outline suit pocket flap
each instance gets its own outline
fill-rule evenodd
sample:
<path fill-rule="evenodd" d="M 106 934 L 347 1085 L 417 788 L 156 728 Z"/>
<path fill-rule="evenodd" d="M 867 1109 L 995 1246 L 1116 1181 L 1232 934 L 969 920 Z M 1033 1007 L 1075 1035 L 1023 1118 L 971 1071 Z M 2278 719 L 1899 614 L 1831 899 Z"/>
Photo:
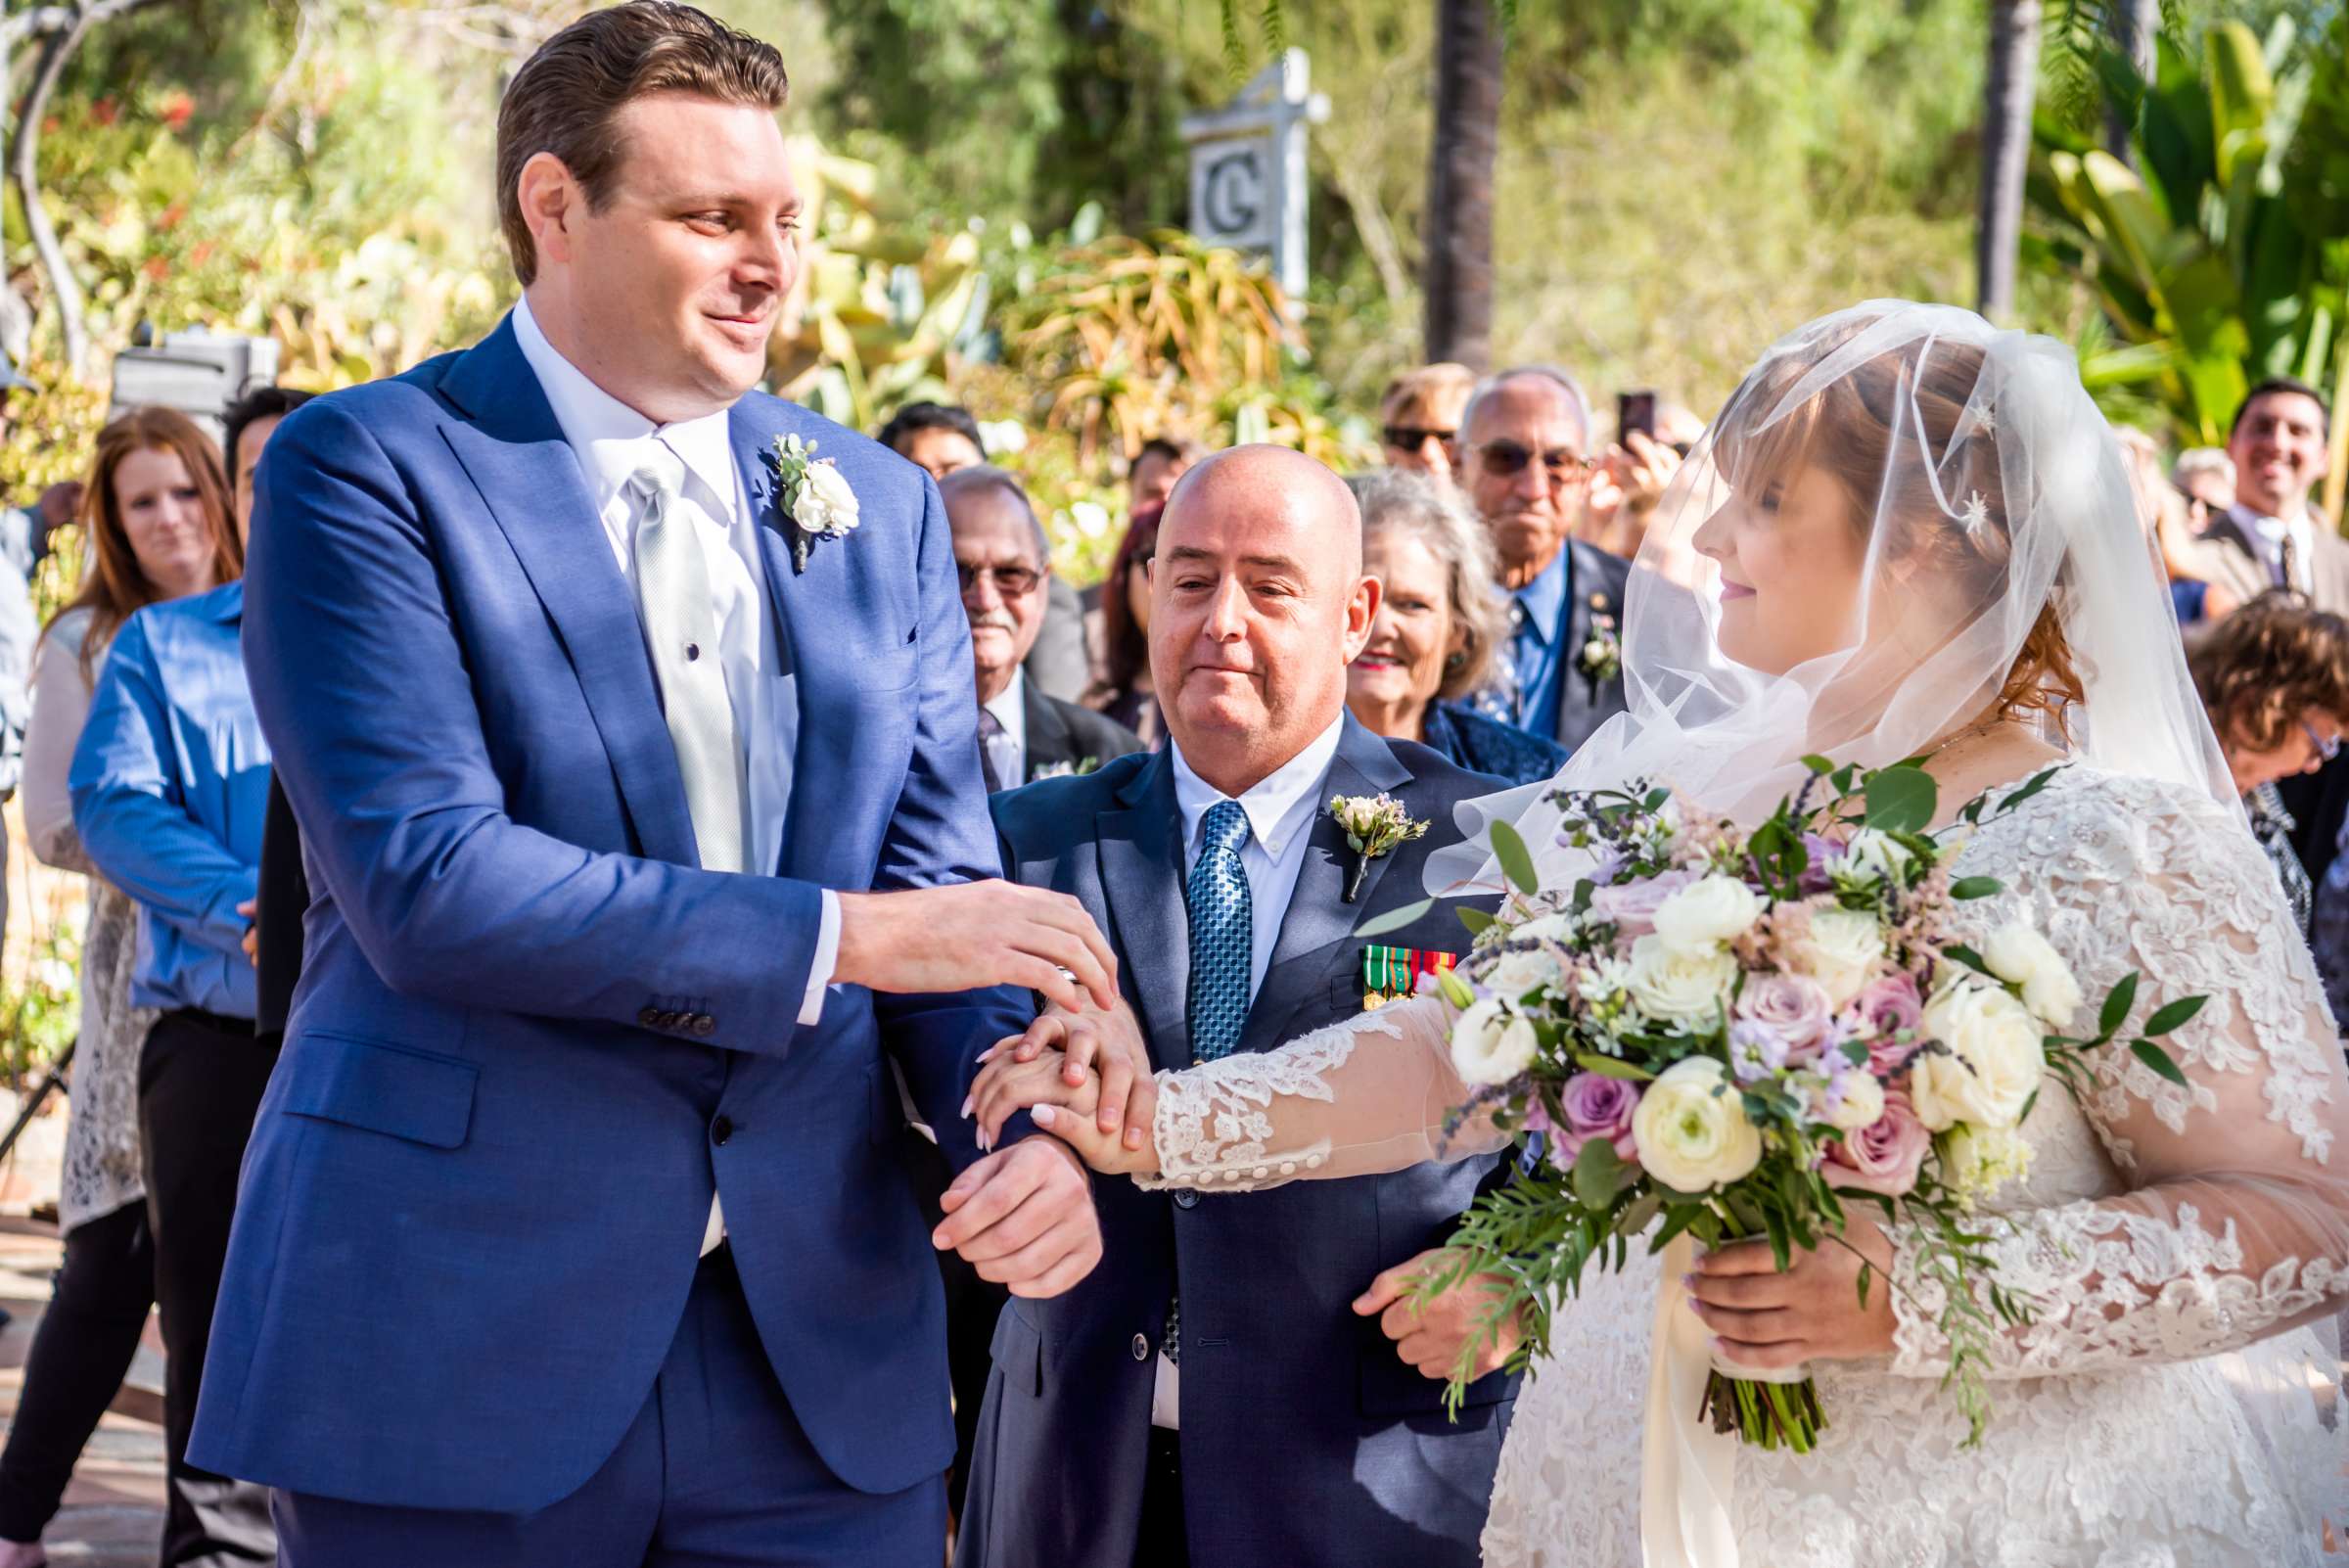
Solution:
<path fill-rule="evenodd" d="M 1003 1371 L 1008 1389 L 1036 1397 L 1041 1395 L 1042 1338 L 1040 1332 L 1021 1315 L 1015 1304 L 1008 1302 L 999 1315 L 990 1351 L 995 1363 Z"/>
<path fill-rule="evenodd" d="M 461 1147 L 468 1135 L 479 1070 L 473 1062 L 397 1045 L 331 1034 L 305 1033 L 289 1047 L 277 1070 L 288 1079 L 281 1104 L 290 1113 L 331 1121 L 438 1148 Z"/>

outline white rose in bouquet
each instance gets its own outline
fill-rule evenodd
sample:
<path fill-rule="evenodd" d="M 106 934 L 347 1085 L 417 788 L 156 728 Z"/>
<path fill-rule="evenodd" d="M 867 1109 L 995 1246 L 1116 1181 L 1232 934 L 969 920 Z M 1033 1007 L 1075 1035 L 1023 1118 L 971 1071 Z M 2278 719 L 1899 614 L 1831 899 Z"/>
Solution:
<path fill-rule="evenodd" d="M 1683 953 L 1709 952 L 1749 930 L 1764 910 L 1763 900 L 1743 881 L 1729 876 L 1714 873 L 1671 895 L 1656 909 L 1652 921 L 1655 933 L 1669 947 Z"/>
<path fill-rule="evenodd" d="M 1819 983 L 1828 993 L 1833 1008 L 1840 1009 L 1849 1004 L 1873 978 L 1886 953 L 1882 932 L 1875 914 L 1869 911 L 1829 908 L 1812 912 L 1808 932 L 1791 942 L 1786 956 L 1789 967 Z"/>
<path fill-rule="evenodd" d="M 1722 1063 L 1711 1057 L 1690 1057 L 1672 1066 L 1647 1086 L 1633 1117 L 1633 1134 L 1640 1163 L 1649 1176 L 1675 1191 L 1693 1194 L 1743 1178 L 1757 1167 L 1762 1151 L 1761 1135 L 1745 1115 L 1737 1088 L 1727 1081 Z"/>
<path fill-rule="evenodd" d="M 1490 997 L 1473 1003 L 1454 1024 L 1450 1047 L 1454 1068 L 1464 1083 L 1476 1086 L 1499 1084 L 1516 1078 L 1535 1062 L 1539 1043 L 1531 1021 Z"/>
<path fill-rule="evenodd" d="M 1886 1102 L 1882 1083 L 1866 1069 L 1856 1069 L 1837 1075 L 1834 1081 L 1834 1095 L 1831 1107 L 1823 1107 L 1821 1119 L 1840 1131 L 1855 1131 L 1871 1126 L 1883 1116 Z"/>
<path fill-rule="evenodd" d="M 1982 945 L 1981 955 L 1986 966 L 1999 978 L 2021 988 L 2024 1005 L 2047 1025 L 2060 1028 L 2074 1016 L 2083 1001 L 2082 991 L 2065 961 L 2042 934 L 2025 921 L 2016 920 L 1999 929 Z"/>
<path fill-rule="evenodd" d="M 1550 985 L 1560 978 L 1561 970 L 1555 958 L 1545 950 L 1533 949 L 1506 953 L 1484 980 L 1486 988 L 1498 996 L 1515 999 L 1540 987 Z"/>
<path fill-rule="evenodd" d="M 1646 1016 L 1659 1021 L 1700 1026 L 1713 1024 L 1721 1017 L 1739 971 L 1734 957 L 1720 949 L 1693 952 L 1673 948 L 1658 935 L 1640 936 L 1633 945 L 1626 986 L 1634 1004 Z"/>
<path fill-rule="evenodd" d="M 2013 1128 L 2040 1083 L 2045 1067 L 2042 1027 L 2028 1010 L 2004 990 L 1967 980 L 1942 991 L 1925 1006 L 1922 1024 L 1924 1037 L 1948 1047 L 1948 1051 L 1920 1051 L 1911 1070 L 1911 1096 L 1917 1119 L 1930 1130 L 1943 1132 L 1961 1122 L 1980 1130 Z"/>

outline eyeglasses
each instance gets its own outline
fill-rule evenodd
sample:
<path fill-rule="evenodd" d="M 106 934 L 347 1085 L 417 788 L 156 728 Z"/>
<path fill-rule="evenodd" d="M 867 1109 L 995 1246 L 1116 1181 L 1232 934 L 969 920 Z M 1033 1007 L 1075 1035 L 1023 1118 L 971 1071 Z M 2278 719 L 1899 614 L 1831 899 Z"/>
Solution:
<path fill-rule="evenodd" d="M 1043 579 L 1043 572 L 1022 565 L 976 567 L 957 563 L 957 575 L 961 591 L 967 595 L 982 576 L 990 577 L 1001 598 L 1010 599 L 1019 598 L 1033 591 Z"/>
<path fill-rule="evenodd" d="M 1387 445 L 1400 449 L 1417 452 L 1430 439 L 1449 445 L 1456 437 L 1457 431 L 1403 426 L 1387 426 L 1382 429 L 1382 438 Z"/>
<path fill-rule="evenodd" d="M 1562 449 L 1540 451 L 1512 439 L 1499 439 L 1480 444 L 1476 449 L 1486 473 L 1495 478 L 1512 477 L 1520 473 L 1538 456 L 1553 485 L 1573 483 L 1588 476 L 1591 468 L 1589 461 L 1581 454 Z"/>
<path fill-rule="evenodd" d="M 2319 757 L 2324 761 L 2329 762 L 2339 755 L 2342 747 L 2342 738 L 2337 732 L 2329 738 L 2321 735 L 2314 725 L 2303 718 L 2301 728 Z"/>

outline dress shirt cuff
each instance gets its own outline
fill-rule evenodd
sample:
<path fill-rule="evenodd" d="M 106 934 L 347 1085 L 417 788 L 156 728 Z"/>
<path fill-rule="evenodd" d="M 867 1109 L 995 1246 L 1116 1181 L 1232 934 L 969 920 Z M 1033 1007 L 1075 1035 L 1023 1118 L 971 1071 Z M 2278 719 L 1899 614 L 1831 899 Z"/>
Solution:
<path fill-rule="evenodd" d="M 827 988 L 836 970 L 841 929 L 841 915 L 837 893 L 827 889 L 821 891 L 821 911 L 818 938 L 809 968 L 804 1002 L 796 1020 L 801 1027 L 812 1026 L 819 1022 Z"/>

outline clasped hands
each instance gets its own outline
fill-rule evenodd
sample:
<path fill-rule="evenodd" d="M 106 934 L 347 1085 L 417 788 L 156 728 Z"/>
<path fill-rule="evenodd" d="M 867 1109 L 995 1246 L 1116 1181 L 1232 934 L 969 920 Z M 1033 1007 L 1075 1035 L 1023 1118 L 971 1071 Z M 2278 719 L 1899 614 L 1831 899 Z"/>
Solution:
<path fill-rule="evenodd" d="M 1158 1089 L 1146 1045 L 1131 1012 L 1122 1003 L 1108 1011 L 1047 1011 L 1021 1037 L 1004 1040 L 987 1051 L 966 1111 L 977 1119 L 980 1145 L 991 1146 L 1010 1118 L 1022 1111 L 1103 1174 L 1151 1176 L 1159 1171 L 1153 1127 Z M 1489 1296 L 1502 1283 L 1492 1276 L 1468 1276 L 1423 1302 L 1412 1289 L 1421 1273 L 1442 1270 L 1450 1255 L 1433 1248 L 1380 1272 L 1351 1305 L 1358 1315 L 1374 1316 L 1402 1360 L 1432 1380 L 1447 1380 L 1458 1369 L 1463 1350 L 1483 1331 Z M 1512 1318 L 1477 1349 L 1468 1373 L 1473 1378 L 1498 1369 L 1523 1338 L 1519 1320 Z"/>

